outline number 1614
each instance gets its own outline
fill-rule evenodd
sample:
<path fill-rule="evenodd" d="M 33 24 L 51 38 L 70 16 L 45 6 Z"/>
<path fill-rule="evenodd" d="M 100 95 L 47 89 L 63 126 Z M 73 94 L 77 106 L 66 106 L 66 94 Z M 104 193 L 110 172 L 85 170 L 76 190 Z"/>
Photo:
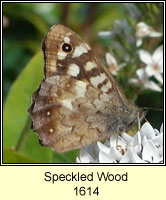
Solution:
<path fill-rule="evenodd" d="M 85 195 L 91 196 L 92 195 L 97 195 L 98 197 L 99 193 L 98 187 L 97 187 L 94 189 L 90 188 L 92 187 L 85 188 L 87 187 L 75 187 L 74 189 L 77 197 L 78 195 L 82 196 L 86 196 Z"/>

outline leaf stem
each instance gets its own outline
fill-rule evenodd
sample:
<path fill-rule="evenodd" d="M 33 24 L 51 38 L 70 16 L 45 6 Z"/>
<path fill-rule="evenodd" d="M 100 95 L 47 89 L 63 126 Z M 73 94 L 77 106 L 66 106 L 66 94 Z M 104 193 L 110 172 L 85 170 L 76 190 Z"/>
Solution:
<path fill-rule="evenodd" d="M 31 120 L 29 116 L 26 121 L 25 125 L 22 131 L 19 139 L 17 144 L 15 148 L 16 151 L 19 151 L 20 150 L 22 146 L 24 141 L 25 141 L 25 139 L 27 136 L 27 134 L 30 129 Z"/>

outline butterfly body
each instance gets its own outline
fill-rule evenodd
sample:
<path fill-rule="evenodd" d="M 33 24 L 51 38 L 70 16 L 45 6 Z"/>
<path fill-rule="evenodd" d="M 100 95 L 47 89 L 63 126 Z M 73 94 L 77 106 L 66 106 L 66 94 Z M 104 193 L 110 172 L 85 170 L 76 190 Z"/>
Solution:
<path fill-rule="evenodd" d="M 45 65 L 44 67 L 45 77 L 40 86 L 34 94 L 32 104 L 29 110 L 32 118 L 34 131 L 38 133 L 40 139 L 42 144 L 51 148 L 58 152 L 63 152 L 89 145 L 90 144 L 107 138 L 114 134 L 119 134 L 132 126 L 136 121 L 140 110 L 129 102 L 123 93 L 118 87 L 112 76 L 102 64 L 98 57 L 93 52 L 89 45 L 84 42 L 78 35 L 63 25 L 54 25 L 50 30 L 44 39 L 42 47 L 44 55 Z"/>

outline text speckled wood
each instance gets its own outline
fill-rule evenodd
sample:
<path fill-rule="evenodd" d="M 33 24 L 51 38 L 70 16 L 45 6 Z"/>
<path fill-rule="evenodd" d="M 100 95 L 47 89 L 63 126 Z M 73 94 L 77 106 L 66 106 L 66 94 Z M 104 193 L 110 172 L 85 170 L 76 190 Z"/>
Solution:
<path fill-rule="evenodd" d="M 55 150 L 57 152 L 64 152 L 82 147 L 107 138 L 114 134 L 119 134 L 132 126 L 137 120 L 138 115 L 141 113 L 140 109 L 134 106 L 128 101 L 123 93 L 119 88 L 112 76 L 103 65 L 97 56 L 93 52 L 89 45 L 84 42 L 79 36 L 68 28 L 62 25 L 54 25 L 45 36 L 42 47 L 45 61 L 44 72 L 45 76 L 38 89 L 33 95 L 33 101 L 31 106 L 29 109 L 32 119 L 33 130 L 38 133 L 39 139 L 43 145 L 48 146 Z"/>

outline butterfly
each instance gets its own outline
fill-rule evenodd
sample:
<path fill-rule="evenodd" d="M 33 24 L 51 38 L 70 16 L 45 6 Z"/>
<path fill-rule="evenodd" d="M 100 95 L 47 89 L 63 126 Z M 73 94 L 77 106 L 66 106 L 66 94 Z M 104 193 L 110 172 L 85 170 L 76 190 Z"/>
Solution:
<path fill-rule="evenodd" d="M 50 147 L 57 152 L 64 152 L 80 148 L 107 138 L 114 134 L 119 134 L 128 129 L 137 122 L 138 116 L 142 115 L 142 111 L 131 103 L 125 96 L 118 86 L 116 82 L 111 74 L 96 55 L 88 44 L 77 34 L 68 28 L 62 25 L 53 25 L 45 37 L 42 44 L 42 48 L 44 55 L 44 78 L 39 87 L 33 95 L 32 100 L 32 104 L 29 110 L 32 120 L 33 130 L 38 134 L 40 142 L 45 146 Z"/>

